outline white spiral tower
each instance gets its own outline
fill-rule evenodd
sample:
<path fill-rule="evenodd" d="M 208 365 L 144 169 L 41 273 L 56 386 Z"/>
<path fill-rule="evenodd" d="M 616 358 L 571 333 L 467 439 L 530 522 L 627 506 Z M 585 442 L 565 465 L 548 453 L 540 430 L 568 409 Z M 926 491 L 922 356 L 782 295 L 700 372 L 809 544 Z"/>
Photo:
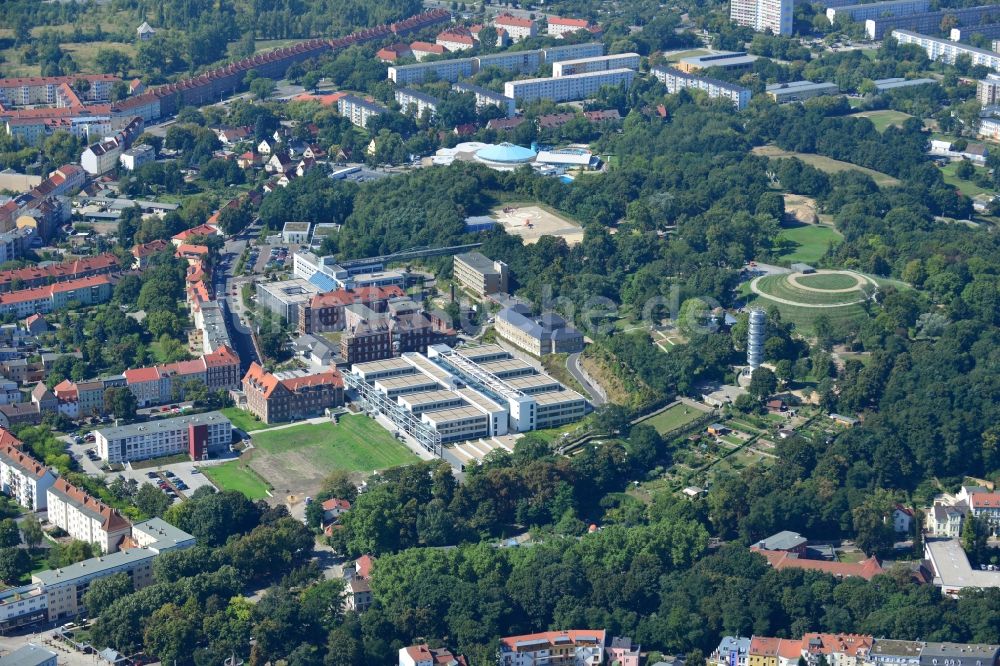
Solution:
<path fill-rule="evenodd" d="M 747 363 L 749 367 L 750 374 L 759 367 L 763 361 L 766 319 L 766 313 L 760 309 L 750 310 L 747 345 Z"/>

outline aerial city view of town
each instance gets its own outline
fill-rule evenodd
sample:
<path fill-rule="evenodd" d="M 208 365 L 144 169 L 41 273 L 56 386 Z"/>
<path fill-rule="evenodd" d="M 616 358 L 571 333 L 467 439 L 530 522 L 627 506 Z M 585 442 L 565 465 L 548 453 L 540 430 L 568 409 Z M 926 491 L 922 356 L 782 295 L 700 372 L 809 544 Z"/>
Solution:
<path fill-rule="evenodd" d="M 0 666 L 1000 666 L 1000 4 L 974 0 L 147 0 L 5 0 L 0 3 Z"/>

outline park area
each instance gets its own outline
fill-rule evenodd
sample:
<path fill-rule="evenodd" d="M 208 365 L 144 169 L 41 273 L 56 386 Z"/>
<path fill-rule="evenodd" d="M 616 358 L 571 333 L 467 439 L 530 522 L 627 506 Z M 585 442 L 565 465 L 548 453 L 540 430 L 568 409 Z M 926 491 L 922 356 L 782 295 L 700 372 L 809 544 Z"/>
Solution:
<path fill-rule="evenodd" d="M 642 422 L 642 424 L 654 427 L 660 435 L 667 435 L 695 421 L 708 413 L 708 408 L 702 409 L 682 403 L 678 403 Z"/>
<path fill-rule="evenodd" d="M 756 146 L 752 152 L 756 154 L 772 158 L 787 158 L 794 157 L 828 174 L 833 174 L 849 170 L 854 170 L 869 175 L 879 187 L 900 185 L 899 180 L 887 174 L 846 162 L 816 154 L 787 151 L 772 145 Z"/>
<path fill-rule="evenodd" d="M 540 237 L 544 235 L 562 238 L 571 246 L 578 244 L 583 240 L 583 231 L 581 226 L 550 207 L 538 204 L 527 204 L 509 203 L 492 211 L 492 217 L 498 221 L 507 233 L 521 237 L 526 245 L 536 243 Z"/>
<path fill-rule="evenodd" d="M 237 428 L 247 433 L 274 427 L 259 420 L 249 412 L 235 407 L 230 407 L 220 410 L 223 415 L 230 420 L 234 428 Z"/>
<path fill-rule="evenodd" d="M 876 130 L 881 133 L 890 127 L 901 127 L 905 121 L 913 116 L 903 112 L 887 109 L 882 110 L 866 111 L 851 114 L 852 117 L 861 117 L 866 118 L 872 122 Z"/>
<path fill-rule="evenodd" d="M 249 497 L 257 499 L 265 496 L 268 489 L 275 498 L 283 499 L 288 495 L 307 496 L 316 494 L 324 479 L 331 473 L 338 470 L 357 473 L 363 478 L 375 471 L 416 462 L 418 458 L 376 422 L 365 415 L 342 416 L 339 423 L 304 424 L 292 427 L 258 431 L 252 434 L 253 448 L 238 460 L 203 468 L 205 474 L 220 488 L 239 490 Z"/>
<path fill-rule="evenodd" d="M 816 263 L 823 257 L 830 246 L 839 244 L 843 237 L 834 227 L 818 224 L 807 224 L 795 221 L 786 220 L 779 238 L 779 242 L 785 242 L 786 249 L 781 256 L 783 262 L 793 263 L 797 262 Z"/>

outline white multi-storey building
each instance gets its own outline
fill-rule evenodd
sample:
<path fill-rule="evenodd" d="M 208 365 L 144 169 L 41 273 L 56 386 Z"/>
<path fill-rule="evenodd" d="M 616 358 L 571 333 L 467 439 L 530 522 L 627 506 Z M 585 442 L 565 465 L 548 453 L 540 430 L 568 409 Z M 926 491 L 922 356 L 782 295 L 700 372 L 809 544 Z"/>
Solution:
<path fill-rule="evenodd" d="M 705 91 L 710 98 L 721 98 L 730 100 L 739 111 L 747 107 L 751 97 L 751 91 L 741 86 L 712 78 L 685 73 L 673 68 L 660 66 L 652 68 L 651 72 L 655 78 L 665 84 L 669 93 L 674 94 L 683 89 L 696 89 Z"/>
<path fill-rule="evenodd" d="M 452 89 L 457 92 L 464 93 L 472 93 L 475 97 L 477 110 L 493 105 L 499 107 L 504 110 L 507 117 L 509 118 L 515 115 L 516 110 L 514 100 L 506 97 L 500 93 L 470 84 L 460 82 L 452 85 Z"/>
<path fill-rule="evenodd" d="M 939 60 L 949 64 L 954 64 L 959 55 L 969 55 L 972 61 L 971 65 L 983 65 L 994 70 L 1000 70 L 1000 53 L 974 47 L 905 30 L 897 30 L 892 31 L 892 36 L 901 44 L 916 44 L 925 50 L 929 58 L 935 61 Z"/>
<path fill-rule="evenodd" d="M 99 547 L 103 553 L 112 553 L 118 550 L 122 539 L 130 534 L 131 524 L 115 510 L 60 477 L 47 491 L 47 515 L 49 522 L 67 532 L 72 538 L 90 543 Z"/>
<path fill-rule="evenodd" d="M 826 17 L 833 24 L 837 19 L 855 21 L 862 21 L 884 17 L 901 16 L 910 15 L 929 11 L 930 5 L 930 0 L 886 0 L 886 1 L 863 4 L 855 4 L 838 7 L 830 7 L 826 9 Z"/>
<path fill-rule="evenodd" d="M 380 115 L 388 110 L 379 104 L 351 95 L 346 95 L 337 100 L 338 111 L 341 116 L 350 120 L 355 126 L 366 127 L 371 118 Z"/>
<path fill-rule="evenodd" d="M 4 431 L 4 441 L 0 448 L 0 491 L 14 499 L 21 506 L 31 511 L 38 511 L 46 508 L 48 491 L 56 481 L 56 477 L 48 468 L 7 441 L 9 434 Z"/>
<path fill-rule="evenodd" d="M 994 106 L 1000 104 L 1000 75 L 996 74 L 988 74 L 985 79 L 978 81 L 977 86 L 977 101 L 983 106 Z"/>
<path fill-rule="evenodd" d="M 793 20 L 794 0 L 731 0 L 730 19 L 740 25 L 750 27 L 756 31 L 763 32 L 769 29 L 773 34 L 791 35 L 793 30 L 792 24 Z"/>
<path fill-rule="evenodd" d="M 95 432 L 98 457 L 110 463 L 118 463 L 186 453 L 194 460 L 203 460 L 226 449 L 231 442 L 232 434 L 232 423 L 218 411 L 158 420 L 143 423 L 105 428 Z"/>
<path fill-rule="evenodd" d="M 475 58 L 462 58 L 398 66 L 389 66 L 388 71 L 388 78 L 400 86 L 422 83 L 432 75 L 439 80 L 455 82 L 462 78 L 472 77 L 476 62 Z"/>
<path fill-rule="evenodd" d="M 559 102 L 580 100 L 595 96 L 603 86 L 631 86 L 635 76 L 635 70 L 622 68 L 606 71 L 557 77 L 520 80 L 505 83 L 504 95 L 522 104 L 542 99 Z"/>
<path fill-rule="evenodd" d="M 426 110 L 432 117 L 436 114 L 440 100 L 434 97 L 421 92 L 406 88 L 400 88 L 395 91 L 394 95 L 396 100 L 399 104 L 403 113 L 421 117 Z"/>
<path fill-rule="evenodd" d="M 639 70 L 641 58 L 638 53 L 625 53 L 568 60 L 557 62 L 552 65 L 552 77 L 560 77 L 570 75 L 596 72 L 624 68 Z"/>

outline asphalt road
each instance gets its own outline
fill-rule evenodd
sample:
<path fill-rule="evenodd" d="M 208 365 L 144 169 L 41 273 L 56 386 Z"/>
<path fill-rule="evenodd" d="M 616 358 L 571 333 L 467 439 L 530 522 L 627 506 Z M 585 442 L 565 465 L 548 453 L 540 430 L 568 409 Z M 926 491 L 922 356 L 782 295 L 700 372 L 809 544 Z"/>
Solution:
<path fill-rule="evenodd" d="M 607 399 L 602 389 L 588 378 L 579 364 L 580 352 L 571 354 L 567 357 L 566 366 L 571 375 L 582 385 L 589 395 L 592 404 L 596 407 L 600 406 L 606 403 Z"/>

